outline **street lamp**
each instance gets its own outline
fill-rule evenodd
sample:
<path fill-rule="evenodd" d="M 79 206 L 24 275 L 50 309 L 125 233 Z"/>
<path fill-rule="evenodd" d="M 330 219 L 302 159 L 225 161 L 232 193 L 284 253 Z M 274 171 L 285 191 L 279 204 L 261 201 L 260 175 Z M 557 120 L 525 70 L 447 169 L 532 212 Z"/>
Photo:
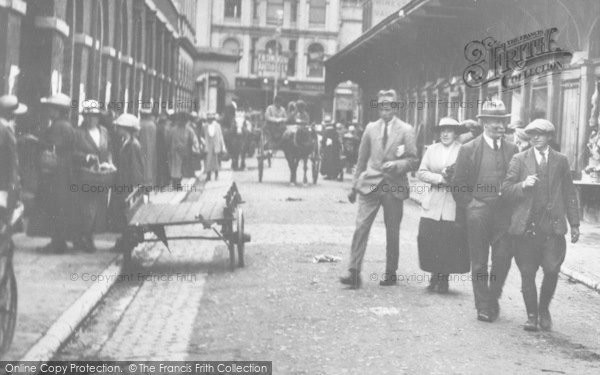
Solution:
<path fill-rule="evenodd" d="M 275 40 L 276 45 L 275 46 L 275 54 L 276 58 L 275 59 L 276 73 L 274 83 L 274 88 L 273 101 L 277 95 L 278 91 L 278 82 L 280 75 L 279 59 L 280 51 L 280 42 L 279 42 L 282 30 L 283 18 L 284 13 L 282 9 L 278 9 L 277 12 L 277 19 L 278 21 L 276 29 Z"/>

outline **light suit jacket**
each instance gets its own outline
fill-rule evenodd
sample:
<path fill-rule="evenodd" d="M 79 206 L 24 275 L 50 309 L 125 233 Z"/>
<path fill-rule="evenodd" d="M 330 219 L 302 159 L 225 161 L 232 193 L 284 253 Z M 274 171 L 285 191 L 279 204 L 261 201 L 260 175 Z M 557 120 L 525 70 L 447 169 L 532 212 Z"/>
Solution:
<path fill-rule="evenodd" d="M 439 186 L 443 181 L 442 171 L 456 162 L 458 152 L 462 144 L 456 141 L 447 148 L 441 143 L 435 143 L 428 147 L 424 155 L 419 169 L 417 173 L 417 178 L 422 181 L 431 184 L 430 188 L 426 192 L 421 204 L 422 208 L 422 217 L 432 219 L 437 221 L 441 220 L 454 221 L 456 216 L 456 204 L 450 189 L 445 186 Z M 450 183 L 450 181 L 445 182 Z"/>
<path fill-rule="evenodd" d="M 384 150 L 382 141 L 384 121 L 380 119 L 368 124 L 362 136 L 353 186 L 360 193 L 364 195 L 372 193 L 379 184 L 387 184 L 387 188 L 397 199 L 407 199 L 409 195 L 409 186 L 407 173 L 416 169 L 418 165 L 417 150 L 412 126 L 395 117 L 390 122 L 388 129 L 388 139 Z M 394 162 L 394 169 L 388 173 L 382 172 L 382 165 L 389 161 Z"/>

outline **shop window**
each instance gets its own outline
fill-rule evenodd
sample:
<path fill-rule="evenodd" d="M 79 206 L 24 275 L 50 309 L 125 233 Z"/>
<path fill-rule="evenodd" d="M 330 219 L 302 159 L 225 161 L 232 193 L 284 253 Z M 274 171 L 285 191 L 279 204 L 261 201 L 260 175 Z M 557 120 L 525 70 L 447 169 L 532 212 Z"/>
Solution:
<path fill-rule="evenodd" d="M 547 118 L 547 102 L 548 98 L 547 87 L 541 87 L 532 89 L 532 95 L 530 117 L 530 121 L 538 118 Z"/>
<path fill-rule="evenodd" d="M 277 25 L 281 22 L 280 15 L 283 11 L 283 0 L 268 0 L 267 5 L 267 23 L 273 25 Z"/>
<path fill-rule="evenodd" d="M 231 18 L 240 19 L 241 17 L 241 0 L 225 0 L 225 15 L 224 13 L 225 18 Z"/>
<path fill-rule="evenodd" d="M 327 0 L 310 0 L 309 17 L 309 22 L 311 26 L 324 26 L 326 22 L 326 8 Z"/>
<path fill-rule="evenodd" d="M 270 40 L 270 41 L 266 43 L 265 48 L 265 52 L 266 50 L 267 54 L 276 54 L 276 48 L 278 49 L 278 53 L 281 54 L 282 52 L 282 48 L 281 44 L 274 40 Z"/>
<path fill-rule="evenodd" d="M 307 77 L 323 77 L 324 70 L 323 66 L 324 56 L 324 49 L 322 45 L 317 43 L 313 43 L 308 47 L 307 56 Z"/>

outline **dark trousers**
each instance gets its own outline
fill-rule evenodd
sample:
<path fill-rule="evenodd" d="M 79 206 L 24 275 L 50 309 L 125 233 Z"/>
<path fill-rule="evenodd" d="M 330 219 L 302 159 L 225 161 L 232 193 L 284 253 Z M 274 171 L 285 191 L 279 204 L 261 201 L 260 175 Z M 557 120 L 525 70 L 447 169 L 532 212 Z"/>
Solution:
<path fill-rule="evenodd" d="M 566 244 L 565 237 L 561 235 L 540 233 L 532 234 L 527 234 L 513 237 L 513 244 L 515 251 L 515 259 L 521 274 L 522 288 L 522 292 L 528 316 L 529 315 L 538 315 L 538 311 L 548 311 L 549 305 L 555 291 L 560 269 L 565 257 L 566 251 Z M 544 274 L 538 303 L 535 279 L 537 271 L 540 266 L 542 267 Z"/>
<path fill-rule="evenodd" d="M 467 217 L 467 236 L 471 266 L 473 288 L 476 310 L 495 308 L 501 295 L 503 286 L 511 265 L 512 255 L 510 239 L 506 232 L 510 211 L 500 202 L 490 204 L 474 199 L 469 204 L 466 211 Z M 491 271 L 488 271 L 488 263 L 490 252 L 491 246 Z"/>
<path fill-rule="evenodd" d="M 397 198 L 390 192 L 385 192 L 377 190 L 369 195 L 359 195 L 358 200 L 358 212 L 356 222 L 356 228 L 353 236 L 351 248 L 351 259 L 349 264 L 349 268 L 360 272 L 367 245 L 369 233 L 374 220 L 379 210 L 380 206 L 383 206 L 384 214 L 384 221 L 386 228 L 386 274 L 395 273 L 398 267 L 399 257 L 399 233 L 403 212 L 403 200 Z"/>

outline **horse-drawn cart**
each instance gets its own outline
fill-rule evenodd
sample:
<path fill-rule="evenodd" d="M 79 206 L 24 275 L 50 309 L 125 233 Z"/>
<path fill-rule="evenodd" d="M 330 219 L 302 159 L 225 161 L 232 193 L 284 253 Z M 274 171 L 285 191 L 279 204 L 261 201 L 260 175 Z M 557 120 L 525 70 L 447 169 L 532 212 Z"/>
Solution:
<path fill-rule="evenodd" d="M 243 210 L 238 206 L 243 202 L 236 183 L 232 181 L 231 174 L 222 173 L 220 180 L 207 182 L 204 188 L 199 200 L 182 202 L 177 204 L 167 203 L 156 204 L 148 202 L 148 197 L 144 189 L 137 189 L 127 198 L 128 208 L 128 226 L 130 230 L 134 231 L 139 242 L 149 242 L 162 241 L 168 249 L 168 240 L 184 240 L 188 239 L 221 240 L 227 245 L 229 252 L 230 268 L 234 271 L 236 264 L 236 247 L 238 258 L 238 267 L 244 267 L 244 251 L 245 243 L 250 241 L 250 235 L 246 234 L 244 226 L 245 220 Z M 181 226 L 190 224 L 202 224 L 204 230 L 211 230 L 216 235 L 175 236 L 167 237 L 165 227 L 172 226 Z M 157 238 L 145 238 L 144 233 L 151 232 L 155 234 Z M 131 260 L 131 251 L 124 255 L 126 263 Z"/>
<path fill-rule="evenodd" d="M 311 162 L 311 168 L 313 185 L 317 183 L 318 179 L 320 164 L 320 154 L 317 134 L 313 126 L 309 125 L 279 125 L 268 128 L 264 122 L 261 127 L 257 130 L 256 137 L 258 138 L 257 147 L 257 154 L 258 176 L 259 182 L 262 182 L 266 160 L 269 167 L 271 167 L 271 160 L 277 150 L 283 150 L 290 168 L 293 182 L 295 182 L 296 169 L 300 160 L 304 160 L 305 176 L 306 179 L 306 162 L 308 158 Z"/>

